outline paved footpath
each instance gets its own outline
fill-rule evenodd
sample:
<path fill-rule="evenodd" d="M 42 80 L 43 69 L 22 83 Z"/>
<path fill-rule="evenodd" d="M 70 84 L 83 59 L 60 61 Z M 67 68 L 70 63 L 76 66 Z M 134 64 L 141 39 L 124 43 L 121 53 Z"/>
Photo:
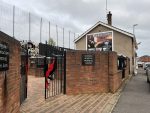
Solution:
<path fill-rule="evenodd" d="M 147 78 L 146 79 L 145 71 L 141 69 L 139 69 L 137 75 L 132 77 L 131 82 L 130 80 L 124 89 L 117 104 L 112 113 L 150 113 L 150 87 L 148 83 L 146 82 Z"/>
<path fill-rule="evenodd" d="M 113 94 L 111 93 L 93 94 L 89 94 L 71 95 L 62 95 L 64 94 L 45 100 L 44 97 L 44 78 L 40 78 L 31 76 L 29 76 L 28 83 L 28 97 L 25 101 L 21 106 L 21 110 L 20 108 L 21 113 L 110 113 L 111 109 L 112 110 L 118 99 L 121 91 L 121 88 L 117 93 Z"/>

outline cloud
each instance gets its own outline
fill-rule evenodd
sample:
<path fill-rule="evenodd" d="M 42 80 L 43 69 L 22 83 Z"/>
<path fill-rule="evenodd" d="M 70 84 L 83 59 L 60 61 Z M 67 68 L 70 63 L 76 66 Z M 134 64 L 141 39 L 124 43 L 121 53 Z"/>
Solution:
<path fill-rule="evenodd" d="M 54 24 L 58 24 L 60 27 L 64 27 L 67 31 L 69 29 L 74 32 L 82 33 L 87 30 L 90 26 L 94 25 L 97 21 L 101 21 L 106 22 L 106 10 L 105 12 L 106 5 L 106 1 L 104 0 L 58 0 L 60 1 L 52 0 L 2 0 L 9 3 L 14 4 L 18 7 L 23 9 L 29 11 L 33 12 L 35 14 L 45 18 L 46 21 L 50 21 Z M 150 55 L 150 51 L 148 51 L 148 46 L 150 42 L 149 37 L 150 27 L 149 19 L 150 21 L 150 14 L 149 16 L 150 8 L 150 1 L 148 0 L 135 0 L 137 1 L 129 0 L 107 0 L 108 4 L 107 3 L 108 9 L 112 11 L 113 26 L 115 26 L 125 30 L 132 33 L 133 31 L 133 24 L 137 24 L 139 25 L 135 27 L 135 33 L 138 42 L 140 41 L 142 42 L 139 48 L 138 52 L 139 56 L 146 54 Z M 33 22 L 37 23 L 38 23 L 38 21 L 36 22 L 36 18 Z"/>

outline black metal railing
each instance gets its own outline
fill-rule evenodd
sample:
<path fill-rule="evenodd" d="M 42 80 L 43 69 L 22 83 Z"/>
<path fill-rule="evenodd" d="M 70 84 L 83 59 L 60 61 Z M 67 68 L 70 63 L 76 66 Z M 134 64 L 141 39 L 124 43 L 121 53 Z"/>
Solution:
<path fill-rule="evenodd" d="M 58 47 L 45 44 L 38 44 L 40 45 L 39 47 L 39 51 L 40 55 L 44 55 L 45 56 L 44 65 L 45 82 L 45 99 L 47 99 L 47 98 L 55 96 L 63 93 L 64 95 L 66 91 L 66 51 L 65 53 L 66 48 Z"/>

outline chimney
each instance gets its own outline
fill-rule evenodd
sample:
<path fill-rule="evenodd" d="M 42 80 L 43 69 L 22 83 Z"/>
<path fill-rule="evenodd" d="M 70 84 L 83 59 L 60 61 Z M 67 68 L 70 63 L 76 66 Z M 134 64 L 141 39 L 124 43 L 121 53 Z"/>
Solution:
<path fill-rule="evenodd" d="M 112 15 L 110 11 L 109 12 L 107 15 L 107 17 L 108 25 L 110 25 L 111 27 L 112 23 Z"/>

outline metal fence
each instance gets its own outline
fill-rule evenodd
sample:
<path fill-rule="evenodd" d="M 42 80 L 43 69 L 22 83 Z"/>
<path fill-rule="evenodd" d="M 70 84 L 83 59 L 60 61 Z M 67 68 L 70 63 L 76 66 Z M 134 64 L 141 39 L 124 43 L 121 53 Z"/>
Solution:
<path fill-rule="evenodd" d="M 39 51 L 40 55 L 47 56 L 43 58 L 44 62 L 44 66 L 45 80 L 45 99 L 49 99 L 48 98 L 64 93 L 62 94 L 66 94 L 66 50 L 68 50 L 68 49 L 55 46 L 53 46 L 45 44 L 40 43 L 39 46 Z"/>
<path fill-rule="evenodd" d="M 48 20 L 30 12 L 24 11 L 23 10 L 9 4 L 0 1 L 0 31 L 1 31 L 21 41 L 24 40 L 30 40 L 36 43 L 43 42 L 45 43 L 46 39 L 48 42 L 49 38 L 52 38 L 57 46 L 62 47 L 74 49 L 74 42 L 73 42 L 76 37 L 78 37 L 78 34 L 58 25 L 55 24 Z"/>

